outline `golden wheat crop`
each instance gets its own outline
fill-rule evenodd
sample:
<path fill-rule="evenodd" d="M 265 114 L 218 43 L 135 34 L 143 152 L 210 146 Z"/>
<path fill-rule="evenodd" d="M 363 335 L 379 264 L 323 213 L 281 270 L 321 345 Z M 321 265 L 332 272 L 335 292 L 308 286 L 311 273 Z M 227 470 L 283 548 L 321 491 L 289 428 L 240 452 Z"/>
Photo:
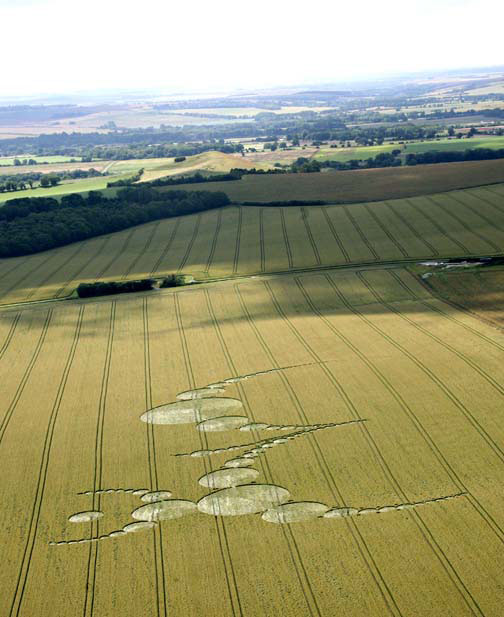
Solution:
<path fill-rule="evenodd" d="M 278 207 L 233 207 L 155 222 L 31 256 L 0 260 L 0 300 L 2 304 L 69 296 L 80 282 L 129 279 L 175 272 L 190 274 L 201 280 L 234 275 L 274 272 L 352 264 L 500 253 L 504 250 L 504 184 L 496 186 L 386 202 L 332 206 Z"/>
<path fill-rule="evenodd" d="M 152 294 L 1 309 L 0 314 L 0 494 L 2 501 L 0 536 L 4 566 L 0 570 L 0 615 L 23 617 L 133 615 L 238 617 L 264 615 L 376 617 L 442 615 L 500 617 L 504 600 L 502 585 L 504 522 L 501 481 L 504 462 L 502 413 L 504 336 L 502 332 L 430 294 L 422 282 L 405 269 L 361 268 L 345 272 L 317 270 L 261 279 L 232 280 Z M 302 211 L 265 211 L 290 236 L 292 265 L 317 261 L 311 242 L 298 239 L 296 230 L 306 229 Z M 220 220 L 218 212 L 202 215 L 215 232 L 218 225 L 258 227 L 246 210 L 243 219 Z M 127 246 L 149 244 L 167 222 L 136 229 Z M 208 258 L 196 239 L 188 256 L 173 241 L 172 247 L 189 267 Z M 387 236 L 378 236 L 378 226 L 369 231 L 368 243 L 380 255 L 397 245 Z M 213 254 L 233 266 L 237 245 L 216 240 Z M 240 242 L 237 265 L 243 252 L 259 265 L 251 243 Z M 266 264 L 289 262 L 286 252 L 265 255 Z M 161 253 L 154 254 L 140 266 L 147 273 Z M 359 227 L 365 223 L 366 208 L 353 214 Z M 129 262 L 115 244 L 123 275 Z M 111 254 L 97 265 L 112 271 Z M 327 254 L 313 237 L 322 263 Z"/>

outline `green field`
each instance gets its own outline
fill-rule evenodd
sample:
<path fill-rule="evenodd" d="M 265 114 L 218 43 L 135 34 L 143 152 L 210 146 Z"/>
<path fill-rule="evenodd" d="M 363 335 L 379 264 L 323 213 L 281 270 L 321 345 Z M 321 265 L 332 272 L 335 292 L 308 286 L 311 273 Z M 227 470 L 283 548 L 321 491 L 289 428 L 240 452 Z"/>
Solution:
<path fill-rule="evenodd" d="M 137 159 L 115 162 L 109 168 L 109 173 L 119 173 L 134 172 L 141 168 L 145 169 L 141 181 L 143 182 L 162 177 L 184 174 L 193 174 L 197 172 L 222 173 L 228 172 L 233 168 L 239 167 L 246 168 L 258 167 L 266 169 L 271 166 L 267 164 L 253 164 L 244 157 L 236 154 L 228 154 L 216 151 L 210 151 L 191 156 L 187 156 L 185 160 L 180 162 L 175 162 L 173 158 L 143 159 Z"/>
<path fill-rule="evenodd" d="M 433 150 L 442 151 L 459 151 L 469 149 L 481 148 L 500 149 L 504 149 L 504 137 L 475 137 L 468 139 L 453 139 L 439 140 L 411 143 L 406 144 L 405 153 L 419 153 Z"/>
<path fill-rule="evenodd" d="M 30 197 L 60 197 L 66 194 L 73 193 L 84 193 L 93 190 L 105 190 L 108 182 L 122 178 L 127 178 L 131 174 L 123 174 L 125 175 L 96 177 L 63 181 L 58 185 L 53 187 L 43 188 L 39 187 L 37 188 L 5 193 L 0 193 L 0 204 L 12 199 Z M 106 189 L 109 191 L 113 189 Z"/>
<path fill-rule="evenodd" d="M 14 166 L 14 160 L 18 158 L 21 162 L 25 159 L 31 159 L 35 160 L 39 164 L 44 164 L 61 163 L 70 162 L 73 160 L 78 161 L 79 157 L 59 156 L 56 155 L 52 156 L 20 155 L 19 155 L 15 157 L 0 157 L 0 166 Z M 41 171 L 38 168 L 33 171 Z"/>
<path fill-rule="evenodd" d="M 468 149 L 481 148 L 501 149 L 504 148 L 504 137 L 475 137 L 468 139 L 458 139 L 454 138 L 450 139 L 428 140 L 403 144 L 397 142 L 394 144 L 384 144 L 380 146 L 376 146 L 341 148 L 336 148 L 332 149 L 324 147 L 313 157 L 319 161 L 331 160 L 343 162 L 347 162 L 352 159 L 363 160 L 376 157 L 379 153 L 391 152 L 395 149 L 401 150 L 401 155 L 406 155 L 410 153 L 421 153 L 429 151 L 459 151 Z"/>

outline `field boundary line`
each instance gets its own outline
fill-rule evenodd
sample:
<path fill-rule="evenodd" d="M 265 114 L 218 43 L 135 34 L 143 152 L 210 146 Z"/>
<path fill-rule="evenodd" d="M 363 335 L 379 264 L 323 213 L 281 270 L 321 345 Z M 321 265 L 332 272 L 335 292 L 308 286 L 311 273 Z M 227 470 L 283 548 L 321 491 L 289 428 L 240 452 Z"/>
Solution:
<path fill-rule="evenodd" d="M 243 613 L 236 579 L 226 536 L 223 543 L 224 530 L 222 529 L 225 525 L 220 516 L 214 516 L 215 527 L 226 581 L 230 606 L 233 617 L 238 614 L 243 617 Z M 183 324 L 180 302 L 177 294 L 173 294 L 176 319 L 184 360 L 189 389 L 195 389 L 196 383 L 190 358 L 186 335 Z M 198 437 L 201 449 L 208 449 L 208 434 L 198 431 Z M 210 473 L 205 456 L 202 460 L 205 475 Z M 212 471 L 212 466 L 211 461 L 207 461 Z"/>
<path fill-rule="evenodd" d="M 76 352 L 82 327 L 85 308 L 83 305 L 79 310 L 73 338 L 49 418 L 45 436 L 34 502 L 31 513 L 27 539 L 25 544 L 14 595 L 12 601 L 9 616 L 19 615 L 23 600 L 29 574 L 31 561 L 37 536 L 39 520 L 43 501 L 54 434 L 59 414 L 68 379 Z"/>
<path fill-rule="evenodd" d="M 284 270 L 273 270 L 265 272 L 258 271 L 249 273 L 217 277 L 213 277 L 195 282 L 199 285 L 230 281 L 245 281 L 252 278 L 282 276 L 292 276 L 298 274 L 306 274 L 331 271 L 361 270 L 369 267 L 379 269 L 403 268 L 409 265 L 416 265 L 420 262 L 433 259 L 431 254 L 423 257 L 417 257 L 410 259 L 383 260 L 377 261 L 362 261 L 346 264 L 333 264 L 295 268 Z M 52 298 L 22 302 L 0 303 L 0 311 L 5 311 L 17 307 L 27 307 L 54 302 L 64 302 L 77 299 L 69 295 L 61 298 Z M 442 260 L 467 259 L 465 258 L 504 257 L 504 252 L 497 252 L 493 253 L 470 253 L 462 255 L 445 255 L 437 257 Z M 458 305 L 437 295 L 432 289 L 426 287 L 430 294 L 448 304 L 453 304 L 459 310 L 471 313 L 469 309 Z M 497 324 L 489 320 L 485 322 L 496 328 L 501 329 Z M 484 322 L 484 317 L 473 315 Z M 100 301 L 95 298 L 87 302 Z M 168 293 L 174 293 L 173 289 Z M 148 292 L 142 292 L 144 296 Z M 184 291 L 189 290 L 185 287 Z"/>
<path fill-rule="evenodd" d="M 99 510 L 101 506 L 101 494 L 95 492 L 101 488 L 103 468 L 103 445 L 104 423 L 108 392 L 108 388 L 115 330 L 116 303 L 112 300 L 111 304 L 108 328 L 107 344 L 102 375 L 95 436 L 93 496 L 92 510 Z M 90 617 L 94 614 L 95 591 L 97 572 L 97 565 L 99 549 L 98 542 L 91 542 L 89 550 L 87 568 L 87 578 L 83 611 L 83 617 Z M 97 537 L 99 533 L 99 521 L 90 523 L 90 538 Z"/>
<path fill-rule="evenodd" d="M 53 314 L 53 310 L 51 308 L 47 314 L 44 324 L 42 327 L 39 338 L 36 344 L 31 358 L 26 368 L 13 398 L 3 418 L 0 423 L 0 446 L 11 419 L 14 413 L 20 398 L 28 381 L 42 349 Z"/>
<path fill-rule="evenodd" d="M 472 600 L 478 611 L 482 615 L 475 601 L 451 563 L 418 512 L 414 511 L 409 514 L 423 538 L 438 560 L 440 564 L 470 610 L 474 614 L 474 607 L 470 605 Z M 269 284 L 265 282 L 277 311 L 289 326 L 291 330 L 315 360 L 320 358 L 313 348 L 308 344 L 302 335 L 292 323 L 283 310 Z M 381 466 L 392 488 L 400 498 L 406 502 L 411 501 L 398 482 L 377 446 L 376 442 L 372 440 L 376 449 L 372 448 L 383 464 Z M 338 332 L 315 306 L 298 278 L 294 280 L 309 307 L 334 334 Z M 390 393 L 396 391 L 384 376 L 380 380 L 383 384 L 390 387 Z M 332 374 L 326 365 L 321 365 L 321 369 L 326 373 Z M 350 348 L 359 355 L 359 350 L 349 341 Z M 362 430 L 370 436 L 369 429 L 365 425 Z M 334 384 L 336 380 L 333 375 L 330 381 Z M 371 362 L 370 367 L 376 368 Z"/>
<path fill-rule="evenodd" d="M 296 561 L 294 552 L 289 539 L 285 526 L 281 525 L 282 531 L 302 593 L 305 599 L 310 615 L 314 615 L 313 609 L 300 573 L 300 566 L 304 574 L 306 583 L 317 614 L 322 617 L 308 576 L 298 549 L 297 552 L 299 563 Z M 207 288 L 205 294 L 206 301 L 209 314 L 212 320 L 213 325 L 231 375 L 235 377 L 239 376 L 227 345 L 212 304 L 211 295 Z M 241 382 L 237 382 L 236 385 L 242 400 L 249 415 L 253 422 L 257 421 L 248 399 L 245 388 Z M 269 464 L 267 457 L 259 457 L 259 464 L 261 465 L 263 473 L 268 482 L 275 484 L 274 477 Z M 259 435 L 257 430 L 253 430 L 252 433 L 254 437 L 255 441 L 259 441 Z M 292 540 L 297 550 L 297 543 L 296 543 L 289 525 L 288 525 Z"/>
<path fill-rule="evenodd" d="M 345 520 L 348 530 L 367 569 L 370 576 L 374 581 L 386 607 L 391 615 L 403 617 L 401 612 L 363 537 L 354 521 L 350 518 Z M 314 435 L 310 435 L 309 442 L 316 462 L 331 492 L 336 503 L 347 504 L 326 462 L 319 444 Z M 235 284 L 235 291 L 242 307 L 243 312 L 247 319 L 259 343 L 273 366 L 278 368 L 279 365 L 257 327 L 250 313 L 239 289 L 239 285 Z M 288 379 L 279 371 L 279 376 L 293 406 L 301 420 L 309 424 L 308 420 Z"/>
<path fill-rule="evenodd" d="M 454 469 L 442 453 L 434 440 L 425 428 L 414 412 L 402 396 L 392 387 L 391 393 L 409 418 L 419 434 L 428 446 L 440 464 L 445 470 L 448 476 L 460 492 L 467 493 L 468 498 L 474 508 L 496 535 L 503 544 L 504 542 L 504 532 L 462 481 Z M 326 278 L 338 297 L 340 298 L 346 307 L 362 321 L 374 329 L 374 324 L 370 323 L 364 315 L 355 307 L 351 305 L 340 291 L 327 273 Z M 381 373 L 361 351 L 354 347 L 355 354 L 356 352 L 381 381 Z M 346 342 L 347 337 L 337 331 L 332 324 L 328 322 L 329 327 L 335 331 L 340 339 Z M 352 342 L 348 345 L 352 350 Z M 388 383 L 386 378 L 383 383 Z"/>

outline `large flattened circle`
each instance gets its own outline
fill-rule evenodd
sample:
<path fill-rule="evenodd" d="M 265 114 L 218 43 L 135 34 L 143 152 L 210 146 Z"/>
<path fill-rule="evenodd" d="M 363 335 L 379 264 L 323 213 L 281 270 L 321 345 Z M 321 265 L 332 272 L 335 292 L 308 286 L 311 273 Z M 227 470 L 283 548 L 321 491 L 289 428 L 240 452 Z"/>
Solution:
<path fill-rule="evenodd" d="M 279 486 L 267 484 L 252 484 L 250 485 L 243 485 L 224 489 L 207 495 L 200 500 L 197 505 L 199 511 L 210 515 L 219 516 L 233 516 L 258 513 L 281 504 L 288 500 L 290 495 L 288 490 Z"/>
<path fill-rule="evenodd" d="M 230 414 L 235 414 L 243 409 L 242 401 L 231 398 L 215 397 L 174 402 L 151 409 L 140 416 L 141 421 L 151 424 L 165 425 L 198 423 L 213 418 Z"/>

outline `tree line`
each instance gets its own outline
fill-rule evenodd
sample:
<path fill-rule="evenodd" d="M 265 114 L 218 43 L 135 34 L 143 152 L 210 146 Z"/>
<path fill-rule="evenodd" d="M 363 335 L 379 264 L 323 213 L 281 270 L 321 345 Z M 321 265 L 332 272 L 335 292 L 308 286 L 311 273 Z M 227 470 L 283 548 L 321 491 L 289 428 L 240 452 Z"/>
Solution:
<path fill-rule="evenodd" d="M 88 170 L 71 170 L 55 173 L 30 172 L 18 174 L 0 176 L 0 193 L 11 192 L 36 188 L 36 186 L 46 187 L 55 186 L 63 180 L 74 179 L 78 179 L 108 175 L 108 173 L 102 173 L 92 168 Z"/>
<path fill-rule="evenodd" d="M 432 151 L 421 153 L 411 153 L 407 155 L 405 161 L 406 165 L 429 164 L 452 162 L 487 160 L 501 159 L 504 158 L 504 149 L 476 148 L 462 151 Z"/>
<path fill-rule="evenodd" d="M 107 198 L 97 191 L 90 191 L 87 197 L 77 194 L 66 195 L 59 201 L 49 198 L 25 198 L 10 200 L 0 210 L 0 257 L 9 257 L 30 254 L 128 228 L 155 220 L 193 213 L 228 205 L 230 201 L 225 193 L 204 191 L 192 192 L 172 190 L 162 194 L 149 187 L 128 187 L 118 191 L 115 198 Z"/>
<path fill-rule="evenodd" d="M 390 167 L 398 167 L 402 165 L 401 150 L 395 149 L 390 152 L 380 153 L 376 156 L 365 159 L 354 159 L 344 162 L 331 160 L 321 161 L 300 157 L 292 163 L 290 171 L 294 173 L 306 173 L 319 172 L 324 168 L 346 171 L 375 168 Z M 486 160 L 504 159 L 504 149 L 475 148 L 462 151 L 430 151 L 416 154 L 412 153 L 408 154 L 404 161 L 404 165 L 431 164 L 454 162 Z"/>

